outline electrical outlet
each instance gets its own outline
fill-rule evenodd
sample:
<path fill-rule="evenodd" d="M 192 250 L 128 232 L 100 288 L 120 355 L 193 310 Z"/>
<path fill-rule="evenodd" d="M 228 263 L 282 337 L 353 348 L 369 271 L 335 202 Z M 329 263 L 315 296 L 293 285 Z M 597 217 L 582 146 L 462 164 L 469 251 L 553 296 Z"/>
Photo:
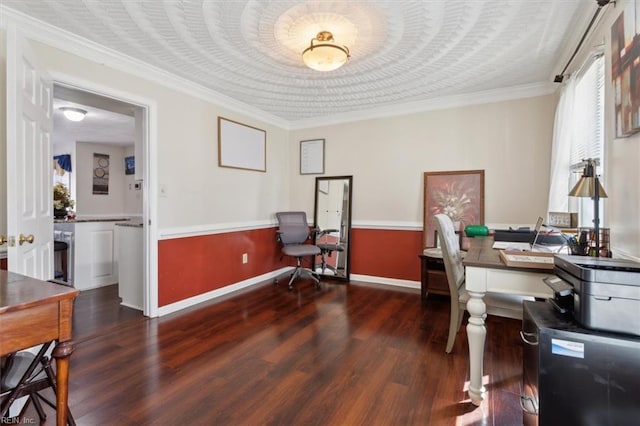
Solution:
<path fill-rule="evenodd" d="M 242 256 L 242 262 L 243 264 L 247 264 L 248 262 L 248 253 L 243 253 Z"/>

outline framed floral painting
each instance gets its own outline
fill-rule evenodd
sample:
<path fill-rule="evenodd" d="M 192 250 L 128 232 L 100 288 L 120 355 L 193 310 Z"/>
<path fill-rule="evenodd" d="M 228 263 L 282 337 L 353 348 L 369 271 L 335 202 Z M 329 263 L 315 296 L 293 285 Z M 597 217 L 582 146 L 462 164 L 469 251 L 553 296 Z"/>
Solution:
<path fill-rule="evenodd" d="M 469 247 L 469 241 L 464 235 L 464 230 L 467 225 L 484 224 L 484 170 L 471 170 L 467 171 L 424 172 L 424 218 L 423 233 L 424 247 L 437 247 L 436 228 L 433 216 L 442 213 L 448 215 L 452 220 L 457 231 L 461 237 L 461 243 L 463 250 Z"/>

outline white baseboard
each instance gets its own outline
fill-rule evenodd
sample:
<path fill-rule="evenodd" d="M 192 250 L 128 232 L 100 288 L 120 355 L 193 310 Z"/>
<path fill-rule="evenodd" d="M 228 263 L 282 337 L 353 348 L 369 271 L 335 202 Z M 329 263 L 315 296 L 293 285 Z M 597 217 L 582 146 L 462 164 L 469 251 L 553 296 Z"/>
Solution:
<path fill-rule="evenodd" d="M 252 286 L 286 273 L 294 267 L 285 267 L 280 269 L 242 281 L 205 293 L 164 306 L 158 307 L 158 316 L 162 316 L 187 308 L 206 301 L 209 301 Z"/>
<path fill-rule="evenodd" d="M 128 303 L 122 302 L 121 301 L 120 305 L 126 307 L 134 309 L 139 311 L 143 311 L 143 308 L 139 306 L 136 306 Z"/>
<path fill-rule="evenodd" d="M 350 277 L 352 280 L 380 284 L 416 289 L 420 289 L 422 284 L 418 281 L 415 281 L 374 276 L 355 274 L 351 274 Z"/>

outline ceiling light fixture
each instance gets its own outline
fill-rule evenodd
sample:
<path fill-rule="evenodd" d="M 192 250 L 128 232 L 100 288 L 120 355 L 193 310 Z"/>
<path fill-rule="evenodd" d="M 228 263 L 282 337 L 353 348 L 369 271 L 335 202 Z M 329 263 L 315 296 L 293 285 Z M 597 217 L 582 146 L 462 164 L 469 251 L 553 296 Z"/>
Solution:
<path fill-rule="evenodd" d="M 317 34 L 316 38 L 312 39 L 309 47 L 303 51 L 302 56 L 304 63 L 310 68 L 319 71 L 332 71 L 339 68 L 346 63 L 350 56 L 348 47 L 335 44 L 332 33 L 328 31 L 322 31 Z"/>
<path fill-rule="evenodd" d="M 82 121 L 87 113 L 87 111 L 79 108 L 67 107 L 62 107 L 58 109 L 60 109 L 68 120 L 77 122 Z"/>

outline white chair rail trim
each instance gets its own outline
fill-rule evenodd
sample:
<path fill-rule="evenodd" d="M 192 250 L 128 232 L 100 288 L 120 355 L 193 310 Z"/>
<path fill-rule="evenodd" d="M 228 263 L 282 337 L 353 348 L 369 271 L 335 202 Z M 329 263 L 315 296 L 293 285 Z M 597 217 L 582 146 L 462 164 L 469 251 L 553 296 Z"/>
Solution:
<path fill-rule="evenodd" d="M 158 239 L 162 240 L 182 238 L 233 232 L 237 232 L 276 227 L 278 223 L 274 220 L 261 220 L 244 222 L 208 224 L 189 227 L 169 228 L 159 229 L 158 234 Z"/>
<path fill-rule="evenodd" d="M 261 220 L 231 223 L 208 224 L 189 227 L 164 228 L 158 230 L 158 239 L 162 240 L 216 234 L 230 232 L 236 232 L 259 229 L 277 227 L 277 222 L 274 218 L 273 220 Z M 399 230 L 422 231 L 422 224 L 413 222 L 369 221 L 360 221 L 352 223 L 352 228 L 365 229 Z M 309 222 L 314 223 L 313 218 L 309 218 Z"/>

